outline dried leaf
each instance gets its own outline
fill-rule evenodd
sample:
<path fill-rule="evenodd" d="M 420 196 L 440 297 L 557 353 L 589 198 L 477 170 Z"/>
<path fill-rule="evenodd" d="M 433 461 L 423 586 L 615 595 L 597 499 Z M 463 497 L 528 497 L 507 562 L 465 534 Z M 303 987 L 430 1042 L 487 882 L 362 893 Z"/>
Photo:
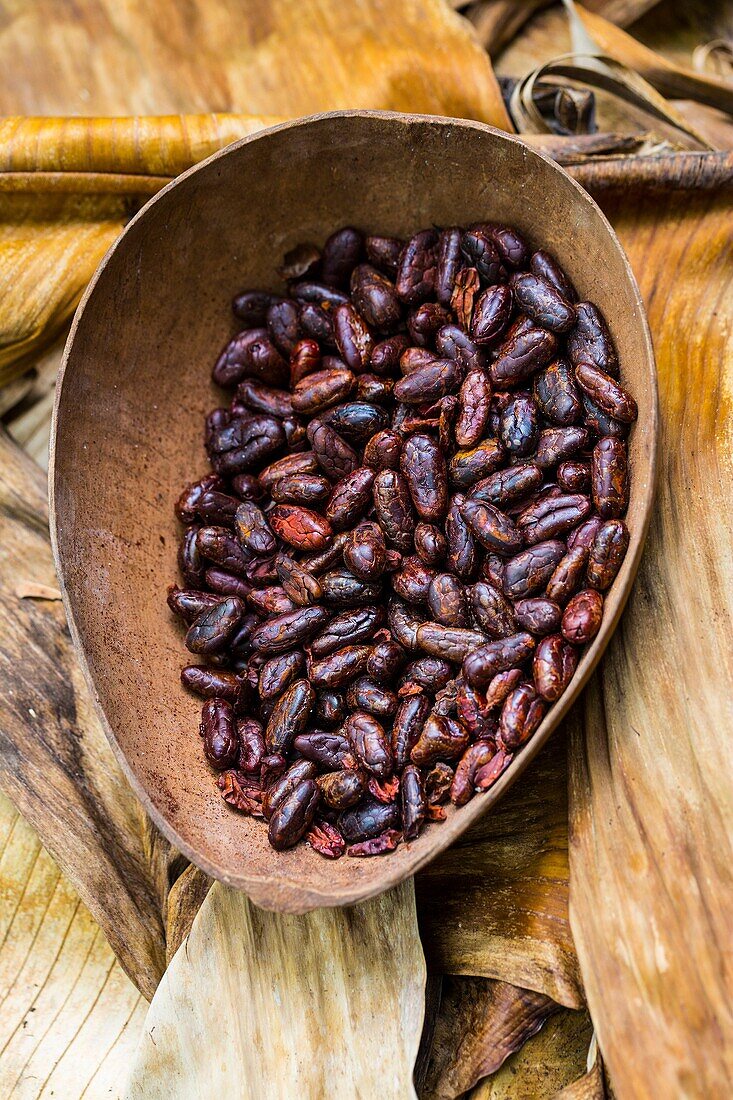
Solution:
<path fill-rule="evenodd" d="M 708 153 L 682 153 L 600 158 L 574 158 L 568 162 L 576 166 L 569 169 L 572 175 L 595 196 L 610 190 L 632 196 L 642 193 L 680 191 L 713 191 L 723 194 L 733 190 L 733 152 L 720 152 Z"/>
<path fill-rule="evenodd" d="M 694 70 L 699 73 L 706 74 L 712 70 L 713 74 L 722 79 L 730 80 L 733 76 L 733 44 L 723 39 L 716 39 L 696 47 L 692 55 L 692 65 Z"/>
<path fill-rule="evenodd" d="M 451 1100 L 469 1090 L 481 1079 L 496 1072 L 511 1054 L 519 1049 L 535 1034 L 558 1007 L 549 997 L 500 982 L 479 978 L 444 978 L 441 1001 L 423 1094 L 424 1100 Z"/>
<path fill-rule="evenodd" d="M 664 96 L 680 99 L 690 99 L 733 114 L 733 86 L 721 78 L 697 73 L 693 70 L 672 63 L 599 15 L 586 9 L 580 5 L 572 5 L 570 0 L 564 0 L 566 6 L 571 5 L 577 19 L 600 50 L 620 63 L 632 69 L 647 81 Z"/>
<path fill-rule="evenodd" d="M 96 1100 L 113 1095 L 130 1064 L 148 1005 L 125 975 L 95 921 L 30 828 L 7 798 L 0 794 L 0 879 L 2 886 L 0 913 L 0 992 L 3 996 L 0 1017 L 0 1096 L 34 1098 L 41 1094 L 74 1100 L 81 1095 Z"/>
<path fill-rule="evenodd" d="M 554 0 L 480 0 L 470 5 L 465 15 L 474 26 L 480 42 L 491 56 L 495 57 L 519 32 L 535 13 L 550 5 Z"/>
<path fill-rule="evenodd" d="M 573 1093 L 566 1094 L 566 1090 L 576 1088 L 587 1081 L 586 1062 L 589 1046 L 592 1042 L 592 1023 L 587 1012 L 561 1010 L 550 1017 L 539 1032 L 506 1061 L 498 1071 L 484 1081 L 469 1094 L 471 1100 L 558 1100 L 562 1097 L 569 1100 Z M 605 1100 L 604 1092 L 581 1092 L 575 1094 L 574 1100 Z"/>
<path fill-rule="evenodd" d="M 489 61 L 464 20 L 438 0 L 405 0 L 399 5 L 370 0 L 348 6 L 336 0 L 319 0 L 305 8 L 296 0 L 253 0 L 237 13 L 237 35 L 217 5 L 201 5 L 179 30 L 182 38 L 197 30 L 190 57 L 210 56 L 217 61 L 196 74 L 196 85 L 225 82 L 230 104 L 247 114 L 195 114 L 154 118 L 10 118 L 0 123 L 0 329 L 0 385 L 14 377 L 21 357 L 48 344 L 72 314 L 92 273 L 136 206 L 170 177 L 221 147 L 276 120 L 342 107 L 381 108 L 474 118 L 512 129 Z M 165 56 L 178 15 L 165 7 L 165 16 L 140 18 L 132 9 L 122 14 L 110 0 L 82 0 L 72 15 L 59 11 L 48 17 L 31 11 L 23 26 L 4 27 L 4 44 L 15 34 L 33 43 L 34 64 L 53 74 L 70 59 L 56 56 L 57 43 L 89 20 L 104 33 L 95 34 L 94 56 L 122 54 L 121 64 L 133 66 L 157 47 Z M 10 86 L 28 51 L 4 55 L 5 84 Z M 144 85 L 150 92 L 165 64 L 143 63 Z M 171 94 L 167 88 L 154 102 L 156 110 L 165 110 Z M 51 114 L 62 114 L 63 91 L 58 87 Z M 222 98 L 210 87 L 204 103 Z M 77 113 L 79 104 L 74 100 L 67 113 Z M 116 64 L 109 68 L 125 84 Z M 53 76 L 44 91 L 55 88 Z"/>
<path fill-rule="evenodd" d="M 589 1065 L 585 1073 L 574 1081 L 567 1085 L 555 1096 L 555 1100 L 606 1100 L 607 1092 L 604 1079 L 603 1066 L 594 1036 L 589 1053 Z"/>
<path fill-rule="evenodd" d="M 464 13 L 474 26 L 479 39 L 492 57 L 497 56 L 504 47 L 513 40 L 518 33 L 535 14 L 552 4 L 555 0 L 479 0 L 469 5 Z M 604 18 L 620 26 L 625 26 L 633 22 L 657 4 L 660 0 L 585 0 L 585 6 L 602 13 Z"/>
<path fill-rule="evenodd" d="M 268 912 L 253 906 L 244 895 L 215 882 L 205 899 L 188 938 L 172 960 L 150 1007 L 126 1094 L 127 1098 L 217 1100 L 234 1092 L 245 1100 L 286 1096 L 317 1100 L 325 1096 L 413 1096 L 412 1071 L 420 1038 L 424 1005 L 425 969 L 416 923 L 413 886 L 408 882 L 377 899 L 350 909 L 318 910 L 302 917 Z"/>
<path fill-rule="evenodd" d="M 166 963 L 161 910 L 168 888 L 170 847 L 156 834 L 119 768 L 97 718 L 69 639 L 62 605 L 46 600 L 18 600 L 13 591 L 18 577 L 31 573 L 37 583 L 52 588 L 56 583 L 47 528 L 46 476 L 0 431 L 0 507 L 5 518 L 0 544 L 0 602 L 3 643 L 0 659 L 0 786 L 38 833 L 43 844 L 70 878 L 108 937 L 123 966 L 144 994 L 151 997 Z"/>
<path fill-rule="evenodd" d="M 432 972 L 490 977 L 543 993 L 566 1006 L 579 1007 L 584 1001 L 568 917 L 567 808 L 565 736 L 559 731 L 530 768 L 494 810 L 415 878 L 421 931 L 429 968 Z"/>
<path fill-rule="evenodd" d="M 32 369 L 15 378 L 13 382 L 0 389 L 0 417 L 4 417 L 25 399 L 33 388 L 36 376 L 36 371 Z"/>
<path fill-rule="evenodd" d="M 172 886 L 167 899 L 166 920 L 166 961 L 169 963 L 189 933 L 194 919 L 214 881 L 193 864 L 189 864 Z"/>
<path fill-rule="evenodd" d="M 57 587 L 31 581 L 20 581 L 15 587 L 14 591 L 17 598 L 21 599 L 25 599 L 29 598 L 56 601 L 62 600 L 61 593 Z"/>
<path fill-rule="evenodd" d="M 536 85 L 551 78 L 565 77 L 593 87 L 598 87 L 642 110 L 683 135 L 690 141 L 705 148 L 711 148 L 704 136 L 691 126 L 682 114 L 633 71 L 613 58 L 596 54 L 575 52 L 553 59 L 531 72 L 516 84 L 511 99 L 512 114 L 520 133 L 550 133 L 550 127 L 535 103 Z"/>
<path fill-rule="evenodd" d="M 733 1094 L 733 1074 L 722 1037 L 733 1033 L 733 973 L 729 967 L 730 915 L 733 910 L 733 772 L 730 755 L 733 610 L 731 564 L 733 362 L 729 335 L 733 324 L 733 267 L 731 263 L 730 200 L 726 194 L 659 194 L 608 199 L 605 205 L 635 271 L 648 312 L 657 358 L 662 426 L 658 497 L 642 563 L 621 627 L 607 650 L 601 671 L 587 690 L 571 752 L 572 882 L 571 919 L 591 1011 L 614 1088 L 620 1096 L 728 1095 Z"/>

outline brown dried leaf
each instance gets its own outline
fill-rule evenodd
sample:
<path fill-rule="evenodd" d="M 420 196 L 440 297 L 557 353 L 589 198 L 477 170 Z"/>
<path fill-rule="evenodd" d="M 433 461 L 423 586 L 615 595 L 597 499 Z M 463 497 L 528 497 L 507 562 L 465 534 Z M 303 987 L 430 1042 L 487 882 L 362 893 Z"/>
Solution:
<path fill-rule="evenodd" d="M 101 727 L 73 651 L 61 604 L 47 600 L 19 600 L 13 591 L 18 577 L 31 573 L 38 583 L 52 589 L 56 582 L 47 528 L 46 480 L 41 470 L 0 431 L 0 507 L 4 516 L 3 536 L 0 540 L 0 602 L 3 643 L 0 661 L 0 786 L 40 836 L 41 841 L 69 877 L 103 929 L 125 969 L 144 994 L 151 997 L 166 963 L 161 909 L 168 890 L 171 859 L 170 846 L 155 832 L 118 766 Z"/>
<path fill-rule="evenodd" d="M 672 63 L 600 15 L 579 5 L 572 5 L 575 17 L 579 20 L 594 43 L 604 52 L 621 64 L 635 71 L 663 95 L 675 99 L 690 99 L 733 114 L 733 85 L 721 78 L 696 72 L 692 69 Z"/>
<path fill-rule="evenodd" d="M 588 1053 L 592 1040 L 592 1023 L 587 1012 L 561 1010 L 550 1017 L 539 1032 L 506 1061 L 499 1070 L 476 1087 L 469 1095 L 471 1100 L 561 1100 L 605 1100 L 605 1093 L 597 1090 L 598 1077 L 594 1066 L 592 1078 L 586 1071 Z M 598 1059 L 597 1070 L 603 1088 L 601 1067 Z M 596 1091 L 586 1091 L 590 1079 Z M 581 1088 L 580 1092 L 567 1091 Z"/>
<path fill-rule="evenodd" d="M 167 901 L 166 916 L 166 962 L 168 965 L 189 933 L 194 919 L 214 881 L 193 864 L 189 864 L 170 889 Z"/>
<path fill-rule="evenodd" d="M 464 14 L 475 26 L 479 39 L 492 57 L 496 56 L 518 33 L 536 13 L 552 4 L 554 0 L 478 0 L 468 6 Z M 585 6 L 602 13 L 604 18 L 620 26 L 625 26 L 633 22 L 657 4 L 660 0 L 585 0 Z"/>
<path fill-rule="evenodd" d="M 690 1090 L 709 1097 L 733 1095 L 733 1069 L 722 1037 L 733 1034 L 733 973 L 729 965 L 730 915 L 733 910 L 733 771 L 731 760 L 730 685 L 733 681 L 731 544 L 733 365 L 730 340 L 733 306 L 729 195 L 657 193 L 628 202 L 622 194 L 604 203 L 638 278 L 647 309 L 657 357 L 662 431 L 657 501 L 640 571 L 619 631 L 608 647 L 600 673 L 591 683 L 573 731 L 571 759 L 572 875 L 572 924 L 591 1011 L 612 1083 L 620 1096 L 678 1096 Z"/>
<path fill-rule="evenodd" d="M 416 876 L 416 890 L 423 943 L 430 972 L 490 977 L 546 994 L 558 1003 L 576 1008 L 583 1004 L 583 993 L 568 917 L 566 739 L 560 730 L 533 764 L 490 815 Z"/>
<path fill-rule="evenodd" d="M 93 54 L 128 92 L 127 110 L 192 112 L 152 118 L 8 118 L 0 125 L 0 386 L 17 374 L 19 359 L 49 343 L 72 314 L 92 273 L 134 209 L 170 177 L 234 140 L 276 120 L 344 107 L 381 108 L 474 118 L 512 129 L 490 63 L 466 23 L 439 0 L 404 0 L 399 6 L 370 0 L 353 5 L 327 0 L 305 7 L 296 0 L 253 0 L 237 13 L 237 34 L 231 34 L 231 20 L 217 4 L 194 4 L 195 14 L 183 19 L 174 5 L 162 5 L 142 18 L 134 7 L 122 13 L 112 0 L 81 0 L 73 9 L 29 9 L 22 23 L 9 16 L 3 32 L 4 93 L 0 89 L 0 109 L 5 115 L 27 109 L 11 90 L 38 83 L 37 72 L 43 70 L 47 79 L 35 102 L 52 102 L 50 114 L 77 113 L 78 99 L 69 100 L 68 82 L 56 79 L 70 64 L 66 43 L 94 30 Z M 94 71 L 85 73 L 89 110 L 120 115 L 120 93 Z M 195 26 L 195 37 L 179 58 L 174 77 L 167 84 L 170 52 L 189 38 Z M 223 102 L 233 113 L 201 114 L 201 105 Z M 27 56 L 33 55 L 33 74 L 25 72 Z M 188 71 L 191 57 L 197 57 L 195 74 Z M 76 57 L 83 71 L 87 58 Z"/>
<path fill-rule="evenodd" d="M 516 84 L 511 99 L 512 115 L 521 133 L 548 133 L 552 130 L 535 103 L 536 86 L 541 82 L 562 77 L 581 82 L 587 86 L 600 88 L 650 115 L 690 141 L 705 148 L 711 148 L 705 137 L 694 128 L 677 109 L 656 92 L 654 88 L 628 67 L 611 57 L 592 53 L 574 52 L 552 59 L 531 72 Z"/>
<path fill-rule="evenodd" d="M 535 1034 L 558 1007 L 549 997 L 500 982 L 479 978 L 444 978 L 441 1003 L 436 1023 L 426 1080 L 422 1094 L 425 1100 L 451 1100 L 469 1090 L 481 1079 L 496 1072 L 511 1054 L 519 1049 Z"/>

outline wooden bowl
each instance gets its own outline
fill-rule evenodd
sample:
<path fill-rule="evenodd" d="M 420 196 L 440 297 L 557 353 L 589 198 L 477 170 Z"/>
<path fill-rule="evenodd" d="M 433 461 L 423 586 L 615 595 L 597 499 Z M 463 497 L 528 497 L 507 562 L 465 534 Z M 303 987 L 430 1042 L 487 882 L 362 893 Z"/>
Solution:
<path fill-rule="evenodd" d="M 72 635 L 112 746 L 145 808 L 170 841 L 208 874 L 245 891 L 262 907 L 298 912 L 365 899 L 393 886 L 425 864 L 493 806 L 536 755 L 579 694 L 612 634 L 637 570 L 652 503 L 657 433 L 656 377 L 649 332 L 636 283 L 614 232 L 594 201 L 557 165 L 512 137 L 477 122 L 432 117 L 356 111 L 325 114 L 286 124 L 236 143 L 176 179 L 145 206 L 110 250 L 89 286 L 75 317 L 59 379 L 52 446 L 51 497 L 54 550 Z M 333 228 L 352 223 L 374 232 L 404 236 L 426 225 L 462 224 L 489 219 L 509 222 L 558 256 L 581 294 L 602 308 L 618 346 L 624 381 L 639 402 L 639 420 L 631 434 L 630 549 L 606 603 L 602 629 L 581 660 L 571 686 L 494 788 L 382 858 L 327 861 L 304 845 L 280 854 L 270 849 L 263 824 L 232 811 L 223 801 L 204 760 L 197 730 L 201 702 L 181 688 L 178 672 L 187 661 L 180 627 L 166 607 L 166 586 L 176 578 L 176 549 L 181 534 L 172 508 L 182 486 L 207 470 L 202 444 L 202 418 L 222 397 L 209 380 L 214 359 L 234 330 L 229 304 L 234 293 L 248 286 L 281 287 L 275 270 L 284 252 L 302 240 L 322 242 Z"/>

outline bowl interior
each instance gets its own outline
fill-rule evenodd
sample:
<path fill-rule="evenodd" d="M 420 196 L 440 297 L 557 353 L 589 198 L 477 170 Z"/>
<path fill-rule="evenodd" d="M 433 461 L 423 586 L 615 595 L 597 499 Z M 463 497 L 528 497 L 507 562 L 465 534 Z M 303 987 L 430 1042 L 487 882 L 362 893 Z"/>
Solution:
<path fill-rule="evenodd" d="M 417 116 L 346 112 L 291 123 L 232 146 L 172 183 L 135 218 L 106 258 L 82 303 L 69 340 L 57 398 L 52 483 L 54 542 L 71 627 L 110 737 L 135 788 L 158 825 L 187 856 L 215 877 L 244 889 L 261 905 L 294 910 L 351 902 L 393 885 L 443 848 L 493 803 L 534 756 L 579 690 L 610 636 L 636 570 L 650 509 L 656 437 L 656 384 L 650 341 L 638 293 L 619 243 L 594 202 L 558 166 L 516 141 L 481 124 Z M 202 417 L 223 398 L 209 379 L 215 356 L 235 330 L 228 303 L 235 292 L 250 286 L 282 289 L 275 270 L 284 252 L 303 239 L 321 243 L 333 228 L 352 223 L 369 231 L 404 236 L 428 224 L 464 224 L 481 219 L 506 220 L 527 234 L 533 244 L 556 253 L 583 297 L 594 300 L 606 314 L 619 350 L 623 377 L 639 403 L 640 416 L 629 443 L 633 481 L 628 519 L 632 545 L 607 604 L 602 630 L 580 664 L 572 686 L 495 788 L 384 859 L 326 861 L 303 845 L 283 854 L 270 850 L 262 824 L 233 812 L 223 803 L 204 760 L 197 730 L 201 703 L 182 689 L 178 672 L 187 661 L 180 627 L 166 608 L 166 586 L 177 577 L 176 554 L 180 533 L 172 508 L 182 486 L 207 470 L 202 441 Z"/>

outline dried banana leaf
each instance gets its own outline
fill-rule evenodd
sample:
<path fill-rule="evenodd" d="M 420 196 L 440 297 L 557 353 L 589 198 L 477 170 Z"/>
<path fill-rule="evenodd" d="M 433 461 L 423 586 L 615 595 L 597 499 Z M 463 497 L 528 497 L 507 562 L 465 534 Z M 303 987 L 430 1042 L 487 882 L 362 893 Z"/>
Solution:
<path fill-rule="evenodd" d="M 730 80 L 733 76 L 733 45 L 724 39 L 714 39 L 706 43 L 697 46 L 692 55 L 692 67 L 696 72 L 705 74 L 710 73 L 724 80 Z"/>
<path fill-rule="evenodd" d="M 199 911 L 189 937 L 173 959 L 150 1006 L 126 1094 L 129 1099 L 218 1100 L 230 1094 L 249 1100 L 278 1096 L 317 1100 L 326 1097 L 414 1097 L 412 1073 L 420 1038 L 424 1006 L 425 968 L 417 927 L 411 881 L 376 899 L 350 909 L 320 910 L 300 917 L 258 910 L 244 895 L 215 882 Z"/>
<path fill-rule="evenodd" d="M 465 14 L 474 27 L 481 43 L 493 58 L 509 43 L 513 40 L 535 13 L 550 5 L 555 0 L 481 0 L 469 6 Z"/>
<path fill-rule="evenodd" d="M 39 834 L 41 841 L 71 880 L 107 936 L 124 969 L 147 997 L 151 997 L 165 966 L 165 946 L 161 912 L 166 902 L 172 850 L 152 827 L 120 771 L 98 721 L 71 644 L 62 607 L 57 601 L 18 598 L 17 585 L 29 582 L 55 588 L 56 581 L 48 535 L 45 475 L 0 429 L 0 506 L 4 519 L 0 553 L 0 607 L 3 643 L 0 653 L 0 787 Z"/>
<path fill-rule="evenodd" d="M 470 1100 L 561 1100 L 605 1100 L 602 1075 L 600 1081 L 593 1070 L 592 1077 L 586 1071 L 587 1055 L 592 1039 L 592 1023 L 587 1012 L 561 1010 L 550 1017 L 539 1032 L 506 1061 L 498 1071 L 478 1085 L 469 1095 Z M 586 1091 L 572 1092 L 580 1087 Z M 589 1084 L 593 1091 L 588 1091 Z"/>
<path fill-rule="evenodd" d="M 0 173 L 92 173 L 174 177 L 220 148 L 259 130 L 282 121 L 281 117 L 207 113 L 199 115 L 101 118 L 16 117 L 0 119 Z"/>
<path fill-rule="evenodd" d="M 559 1007 L 552 1000 L 544 995 L 496 981 L 479 978 L 444 978 L 441 1003 L 436 1024 L 425 1084 L 421 1094 L 422 1100 L 452 1100 L 471 1089 L 477 1082 L 498 1070 L 510 1055 L 520 1049 Z"/>
<path fill-rule="evenodd" d="M 190 931 L 194 920 L 213 882 L 211 878 L 193 864 L 189 864 L 173 885 L 168 896 L 166 911 L 166 958 L 169 963 Z"/>
<path fill-rule="evenodd" d="M 491 67 L 463 19 L 440 0 L 265 0 L 234 4 L 221 0 L 158 1 L 155 5 L 121 5 L 115 0 L 78 0 L 72 5 L 19 4 L 3 14 L 3 86 L 0 92 L 1 115 L 197 114 L 209 110 L 289 118 L 330 109 L 371 107 L 472 117 L 507 128 L 507 120 Z"/>
<path fill-rule="evenodd" d="M 609 198 L 604 205 L 626 249 L 646 303 L 657 355 L 662 427 L 658 497 L 640 572 L 620 627 L 588 692 L 571 743 L 571 919 L 590 1008 L 613 1086 L 619 1097 L 726 1096 L 732 1095 L 733 973 L 730 966 L 730 916 L 733 911 L 733 722 L 729 689 L 733 678 L 733 570 L 730 502 L 733 497 L 733 362 L 729 335 L 733 324 L 733 255 L 727 194 L 658 194 Z"/>
<path fill-rule="evenodd" d="M 583 995 L 568 918 L 566 747 L 564 735 L 559 732 L 497 808 L 415 878 L 421 933 L 430 971 L 439 973 L 490 977 L 541 993 L 566 1006 L 580 1007 Z"/>
<path fill-rule="evenodd" d="M 691 99 L 714 108 L 733 114 L 733 84 L 717 77 L 698 73 L 691 69 L 670 62 L 600 15 L 579 5 L 573 5 L 575 14 L 591 38 L 603 53 L 610 55 L 618 62 L 634 70 L 665 96 L 678 99 Z"/>
<path fill-rule="evenodd" d="M 467 6 L 463 14 L 474 24 L 479 39 L 492 57 L 499 53 L 518 33 L 536 13 L 552 4 L 555 0 L 480 0 Z M 586 0 L 585 6 L 602 14 L 604 18 L 620 26 L 626 26 L 655 6 L 660 0 Z"/>
<path fill-rule="evenodd" d="M 719 33 L 726 35 L 724 9 L 730 6 L 730 0 L 725 0 L 721 8 L 707 4 L 702 0 L 669 0 L 663 5 L 657 5 L 642 19 L 634 23 L 632 32 L 661 55 L 676 62 L 688 60 L 695 45 L 709 35 L 711 25 Z M 558 56 L 578 48 L 571 40 L 567 11 L 562 5 L 556 4 L 537 15 L 494 61 L 500 76 L 519 77 Z M 733 127 L 725 115 L 700 104 L 688 100 L 675 102 L 675 108 L 716 148 L 727 149 L 733 146 Z M 599 127 L 605 130 L 629 130 L 631 122 L 635 129 L 648 128 L 648 118 L 600 91 L 597 106 Z M 690 42 L 686 51 L 680 44 Z"/>
<path fill-rule="evenodd" d="M 61 64 L 57 42 L 94 18 L 104 29 L 94 55 L 144 69 L 146 81 L 155 86 L 160 76 L 156 55 L 191 46 L 191 55 L 179 58 L 178 79 L 182 86 L 194 56 L 201 67 L 192 86 L 208 92 L 185 117 L 137 118 L 10 118 L 0 125 L 0 214 L 0 386 L 19 371 L 18 360 L 49 342 L 72 313 L 91 274 L 133 209 L 164 181 L 227 143 L 275 120 L 342 107 L 381 108 L 471 117 L 512 129 L 490 63 L 467 23 L 440 0 L 364 0 L 346 5 L 339 0 L 314 0 L 305 7 L 296 0 L 253 0 L 237 12 L 237 33 L 221 8 L 193 2 L 190 22 L 197 27 L 194 41 L 176 11 L 168 11 L 169 23 L 141 19 L 107 0 L 83 0 L 74 10 L 71 26 L 67 11 L 55 11 L 32 46 L 36 65 Z M 4 56 L 5 95 L 0 91 L 0 109 L 17 114 L 24 97 L 12 98 L 24 69 L 27 48 Z M 6 46 L 18 36 L 24 46 L 39 16 L 36 8 L 25 23 L 11 20 L 2 35 Z M 245 113 L 200 114 L 201 107 L 217 101 L 211 79 L 225 84 L 227 105 Z M 165 111 L 171 96 L 162 94 L 150 111 Z M 64 99 L 60 88 L 51 113 L 57 114 Z M 109 101 L 110 89 L 102 85 L 100 97 Z M 137 109 L 132 91 L 126 109 Z M 134 195 L 136 204 L 126 203 L 123 195 Z M 111 173 L 108 183 L 96 176 Z M 65 194 L 71 187 L 82 195 Z"/>
<path fill-rule="evenodd" d="M 600 88 L 650 115 L 703 148 L 711 148 L 705 137 L 690 125 L 683 115 L 635 72 L 611 57 L 589 53 L 574 52 L 553 59 L 534 70 L 517 83 L 512 95 L 511 106 L 512 116 L 520 132 L 539 133 L 551 132 L 551 128 L 540 112 L 535 102 L 537 84 L 553 78 L 562 77 L 581 82 L 586 86 Z"/>
<path fill-rule="evenodd" d="M 102 1100 L 117 1095 L 118 1083 L 128 1070 L 147 1009 L 146 1002 L 125 975 L 94 919 L 64 875 L 43 848 L 34 832 L 8 799 L 0 794 L 0 1004 L 0 1096 L 30 1099 L 42 1095 L 74 1100 L 83 1094 L 87 1100 Z"/>
<path fill-rule="evenodd" d="M 0 194 L 0 385 L 25 369 L 22 359 L 55 337 L 72 312 L 103 254 L 120 233 L 129 214 L 125 200 L 100 196 L 79 197 L 75 196 Z"/>

